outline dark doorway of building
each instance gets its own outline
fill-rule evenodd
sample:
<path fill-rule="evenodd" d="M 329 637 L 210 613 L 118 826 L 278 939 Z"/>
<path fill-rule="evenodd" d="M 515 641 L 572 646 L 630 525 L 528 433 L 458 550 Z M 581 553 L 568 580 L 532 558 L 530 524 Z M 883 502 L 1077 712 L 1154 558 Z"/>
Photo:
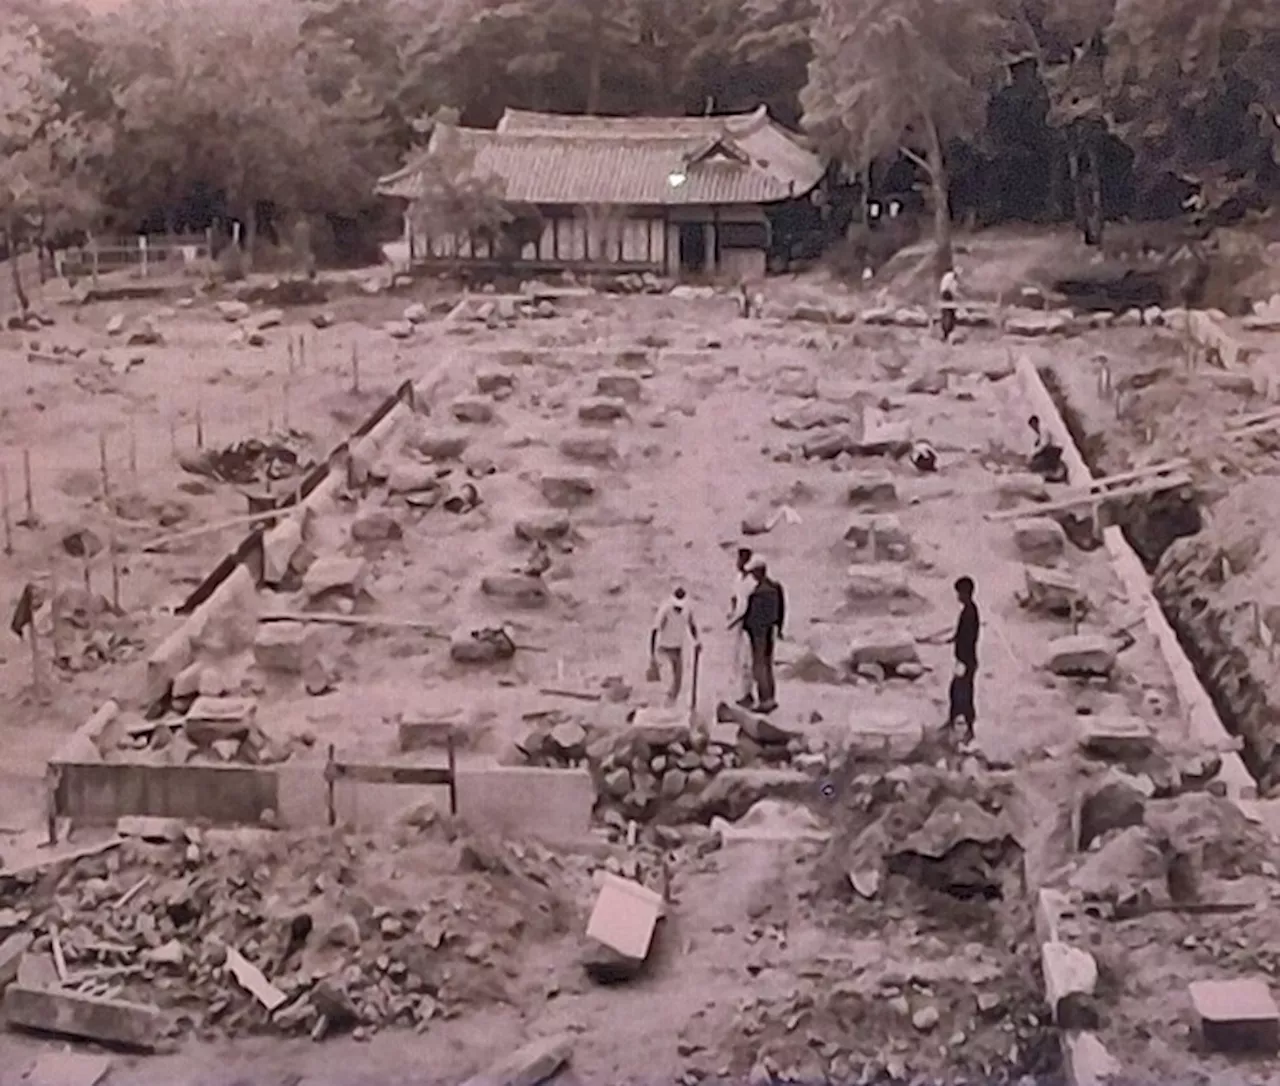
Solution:
<path fill-rule="evenodd" d="M 679 230 L 679 250 L 680 266 L 682 271 L 698 274 L 706 270 L 706 225 L 702 223 L 681 223 Z"/>

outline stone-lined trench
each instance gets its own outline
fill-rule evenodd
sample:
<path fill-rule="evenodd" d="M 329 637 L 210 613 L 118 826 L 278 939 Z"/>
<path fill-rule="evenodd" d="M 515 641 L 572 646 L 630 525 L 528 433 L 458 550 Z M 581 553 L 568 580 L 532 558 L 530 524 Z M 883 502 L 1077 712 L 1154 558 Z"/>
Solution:
<path fill-rule="evenodd" d="M 1272 607 L 1264 597 L 1268 579 L 1260 574 L 1268 556 L 1265 528 L 1247 516 L 1251 500 L 1266 508 L 1266 500 L 1240 492 L 1223 501 L 1224 514 L 1206 518 L 1198 495 L 1168 492 L 1127 502 L 1113 517 L 1151 577 L 1154 595 L 1228 732 L 1242 740 L 1241 757 L 1264 793 L 1280 785 L 1280 699 L 1271 690 L 1277 654 L 1263 644 L 1257 614 L 1273 629 L 1280 616 L 1280 606 Z M 1090 428 L 1085 413 L 1050 369 L 1040 373 L 1065 425 L 1091 471 L 1102 476 L 1123 468 L 1109 462 L 1105 436 Z"/>

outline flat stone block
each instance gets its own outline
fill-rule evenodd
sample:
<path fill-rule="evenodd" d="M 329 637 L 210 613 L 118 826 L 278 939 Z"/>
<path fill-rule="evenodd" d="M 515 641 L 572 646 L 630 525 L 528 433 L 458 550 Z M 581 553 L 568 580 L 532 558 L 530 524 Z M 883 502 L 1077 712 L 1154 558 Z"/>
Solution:
<path fill-rule="evenodd" d="M 80 1038 L 99 1043 L 148 1051 L 153 1050 L 161 1037 L 165 1026 L 164 1016 L 156 1007 L 122 1001 L 102 999 L 58 990 L 38 990 L 11 985 L 4 994 L 3 1009 L 9 1025 L 33 1031 Z"/>
<path fill-rule="evenodd" d="M 1189 986 L 1190 997 L 1207 1047 L 1218 1052 L 1241 1053 L 1251 1052 L 1273 1054 L 1280 1049 L 1280 1011 L 1266 982 L 1260 978 L 1192 982 Z"/>
<path fill-rule="evenodd" d="M 467 823 L 480 832 L 502 835 L 538 837 L 557 842 L 580 842 L 589 836 L 591 814 L 596 798 L 595 787 L 586 769 L 559 769 L 536 767 L 503 767 L 460 767 L 455 775 L 459 814 Z"/>

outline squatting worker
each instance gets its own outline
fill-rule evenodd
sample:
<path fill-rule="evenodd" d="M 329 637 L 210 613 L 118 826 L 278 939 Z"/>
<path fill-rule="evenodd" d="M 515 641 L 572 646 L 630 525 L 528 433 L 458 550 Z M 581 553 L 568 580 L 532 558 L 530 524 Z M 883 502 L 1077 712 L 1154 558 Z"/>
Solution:
<path fill-rule="evenodd" d="M 748 570 L 755 582 L 748 600 L 742 624 L 751 649 L 752 675 L 757 699 L 752 707 L 758 711 L 768 713 L 777 708 L 774 668 L 774 655 L 777 640 L 783 636 L 785 617 L 785 595 L 781 585 L 769 577 L 765 561 L 757 556 L 748 564 Z"/>
<path fill-rule="evenodd" d="M 671 596 L 657 609 L 650 637 L 650 671 L 658 667 L 660 657 L 666 661 L 671 673 L 671 679 L 667 697 L 668 704 L 674 704 L 680 694 L 683 685 L 686 639 L 695 652 L 699 645 L 699 635 L 690 604 L 683 587 L 676 587 Z"/>
<path fill-rule="evenodd" d="M 752 668 L 750 646 L 743 624 L 748 600 L 755 585 L 754 579 L 746 570 L 753 557 L 753 550 L 741 546 L 737 551 L 733 585 L 730 598 L 728 617 L 728 627 L 732 641 L 732 677 L 734 694 L 738 705 L 745 707 L 752 705 Z"/>
<path fill-rule="evenodd" d="M 957 321 L 957 309 L 956 302 L 958 291 L 958 276 L 953 266 L 942 275 L 939 285 L 940 323 L 943 342 L 948 342 L 955 329 Z"/>
<path fill-rule="evenodd" d="M 955 581 L 954 588 L 961 607 L 952 641 L 954 648 L 955 669 L 950 685 L 948 728 L 963 729 L 963 742 L 972 742 L 976 717 L 976 698 L 975 689 L 981 621 L 979 611 L 975 601 L 975 582 L 970 576 L 962 576 Z"/>
<path fill-rule="evenodd" d="M 1043 426 L 1038 416 L 1033 415 L 1027 420 L 1034 437 L 1034 447 L 1028 462 L 1029 469 L 1051 483 L 1066 482 L 1068 477 L 1062 449 Z"/>

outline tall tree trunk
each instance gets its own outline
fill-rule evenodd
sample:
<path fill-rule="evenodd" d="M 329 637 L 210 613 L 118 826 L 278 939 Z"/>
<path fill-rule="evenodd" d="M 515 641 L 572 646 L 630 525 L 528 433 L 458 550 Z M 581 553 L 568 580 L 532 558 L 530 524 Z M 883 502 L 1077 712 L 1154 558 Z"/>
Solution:
<path fill-rule="evenodd" d="M 19 305 L 20 313 L 24 315 L 30 311 L 30 303 L 23 285 L 19 263 L 20 256 L 16 226 L 16 216 L 10 210 L 6 216 L 5 237 L 7 243 L 11 276 L 15 297 Z"/>
<path fill-rule="evenodd" d="M 604 0 L 588 0 L 591 4 L 590 27 L 588 80 L 586 102 L 586 114 L 595 116 L 600 110 L 603 56 Z"/>
<path fill-rule="evenodd" d="M 935 260 L 939 278 L 953 267 L 953 249 L 952 226 L 949 202 L 949 184 L 944 153 L 940 136 L 933 118 L 925 117 L 925 126 L 927 145 L 927 159 L 932 187 L 934 212 Z"/>
<path fill-rule="evenodd" d="M 1086 137 L 1085 156 L 1085 178 L 1087 202 L 1085 238 L 1086 244 L 1092 246 L 1101 246 L 1103 241 L 1104 227 L 1104 213 L 1101 188 L 1101 171 L 1097 139 L 1092 132 Z"/>

